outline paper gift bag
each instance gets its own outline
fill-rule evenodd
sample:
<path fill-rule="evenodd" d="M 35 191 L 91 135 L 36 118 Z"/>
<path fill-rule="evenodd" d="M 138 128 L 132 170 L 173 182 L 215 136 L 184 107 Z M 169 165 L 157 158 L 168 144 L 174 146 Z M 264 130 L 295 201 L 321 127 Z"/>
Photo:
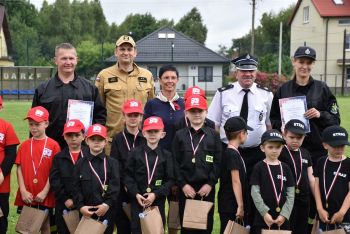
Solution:
<path fill-rule="evenodd" d="M 262 234 L 291 234 L 292 232 L 288 230 L 277 230 L 263 229 L 261 233 Z"/>
<path fill-rule="evenodd" d="M 157 206 L 152 206 L 154 207 L 148 207 L 144 212 L 139 214 L 142 233 L 143 234 L 164 234 L 164 230 L 163 223 L 161 215 Z"/>
<path fill-rule="evenodd" d="M 318 234 L 319 232 L 318 233 L 319 229 L 319 220 L 317 219 L 315 220 L 314 220 L 312 229 L 311 234 Z"/>
<path fill-rule="evenodd" d="M 15 228 L 16 232 L 25 234 L 36 233 L 34 234 L 39 233 L 40 230 L 42 225 L 48 216 L 48 210 L 41 210 L 36 208 L 25 206 L 24 205 L 22 210 Z"/>
<path fill-rule="evenodd" d="M 339 228 L 341 229 L 329 230 L 321 232 L 323 234 L 346 234 L 345 230 L 343 228 Z"/>
<path fill-rule="evenodd" d="M 227 224 L 223 234 L 249 234 L 250 230 L 251 229 L 248 229 L 238 223 L 231 220 L 229 220 Z"/>
<path fill-rule="evenodd" d="M 105 231 L 107 227 L 107 225 L 99 221 L 92 218 L 87 218 L 83 216 L 80 221 L 77 228 L 74 233 L 77 234 L 87 234 L 89 233 L 94 234 L 103 234 Z"/>
<path fill-rule="evenodd" d="M 72 210 L 67 212 L 67 211 L 63 213 L 63 218 L 65 222 L 70 233 L 74 233 L 77 228 L 78 225 L 80 221 L 79 212 L 78 210 Z"/>
<path fill-rule="evenodd" d="M 122 205 L 122 208 L 125 214 L 129 220 L 130 222 L 131 220 L 131 204 L 129 203 L 124 202 Z"/>
<path fill-rule="evenodd" d="M 180 218 L 179 211 L 179 202 L 174 201 L 170 201 L 169 203 L 168 218 L 168 228 L 171 229 L 180 230 L 181 228 Z"/>
<path fill-rule="evenodd" d="M 213 203 L 212 202 L 197 200 L 190 199 L 186 199 L 184 214 L 183 221 L 183 227 L 186 228 L 195 229 L 206 230 L 207 228 L 207 217 L 209 212 L 213 205 Z"/>
<path fill-rule="evenodd" d="M 0 206 L 0 217 L 3 217 L 4 215 L 2 210 Z"/>

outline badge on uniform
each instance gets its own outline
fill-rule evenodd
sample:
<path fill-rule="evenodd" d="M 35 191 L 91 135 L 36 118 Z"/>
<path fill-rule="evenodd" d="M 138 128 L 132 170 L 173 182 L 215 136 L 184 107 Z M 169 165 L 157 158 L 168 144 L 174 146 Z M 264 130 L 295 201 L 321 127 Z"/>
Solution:
<path fill-rule="evenodd" d="M 147 83 L 147 78 L 145 77 L 138 77 L 138 81 L 140 82 Z"/>
<path fill-rule="evenodd" d="M 214 163 L 213 162 L 213 156 L 207 155 L 206 156 L 206 162 Z"/>
<path fill-rule="evenodd" d="M 334 102 L 331 107 L 330 110 L 331 113 L 335 115 L 338 114 L 338 107 L 336 102 Z"/>
<path fill-rule="evenodd" d="M 263 112 L 260 112 L 259 117 L 259 121 L 262 121 L 263 119 Z"/>
<path fill-rule="evenodd" d="M 108 78 L 108 83 L 113 83 L 118 82 L 118 77 L 112 77 Z"/>
<path fill-rule="evenodd" d="M 162 182 L 162 180 L 156 180 L 155 185 L 156 186 L 161 186 Z"/>

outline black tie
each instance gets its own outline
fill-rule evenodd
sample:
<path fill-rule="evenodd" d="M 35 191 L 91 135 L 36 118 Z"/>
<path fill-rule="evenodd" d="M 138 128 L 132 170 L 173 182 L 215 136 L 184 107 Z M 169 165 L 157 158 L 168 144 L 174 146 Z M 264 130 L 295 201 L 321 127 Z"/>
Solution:
<path fill-rule="evenodd" d="M 241 108 L 240 117 L 242 117 L 247 123 L 248 111 L 248 94 L 250 90 L 251 89 L 241 89 L 245 92 L 245 96 L 244 94 L 242 105 Z"/>

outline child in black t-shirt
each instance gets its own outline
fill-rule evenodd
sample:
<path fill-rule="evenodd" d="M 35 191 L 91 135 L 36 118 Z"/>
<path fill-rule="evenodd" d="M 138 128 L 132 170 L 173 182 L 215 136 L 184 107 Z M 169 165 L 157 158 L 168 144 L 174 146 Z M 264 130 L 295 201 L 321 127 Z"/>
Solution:
<path fill-rule="evenodd" d="M 320 229 L 324 231 L 328 229 L 329 230 L 337 229 L 339 224 L 350 223 L 350 214 L 349 210 L 350 204 L 350 159 L 345 156 L 345 146 L 350 144 L 348 140 L 348 134 L 346 130 L 339 126 L 330 126 L 323 131 L 322 136 L 323 146 L 328 152 L 328 156 L 321 157 L 318 161 L 315 171 L 315 197 L 320 223 Z M 345 229 L 350 228 L 346 224 Z M 349 233 L 349 230 L 345 230 Z"/>
<path fill-rule="evenodd" d="M 256 234 L 260 234 L 262 229 L 274 229 L 289 230 L 289 224 L 288 220 L 292 210 L 294 201 L 295 185 L 292 174 L 288 165 L 278 160 L 280 154 L 283 146 L 284 141 L 280 132 L 276 130 L 268 130 L 261 136 L 261 150 L 265 153 L 266 157 L 263 161 L 258 162 L 255 166 L 251 178 L 251 193 L 255 206 L 258 211 L 255 215 L 251 233 Z"/>
<path fill-rule="evenodd" d="M 306 131 L 305 125 L 301 120 L 293 119 L 285 124 L 283 136 L 287 144 L 283 148 L 279 160 L 286 163 L 290 168 L 294 177 L 296 185 L 295 188 L 295 198 L 293 210 L 289 220 L 292 232 L 298 234 L 306 234 L 308 225 L 308 217 L 310 205 L 310 189 L 313 195 L 314 193 L 314 183 L 315 179 L 313 175 L 313 171 L 311 157 L 308 151 L 301 146 L 305 137 Z"/>
<path fill-rule="evenodd" d="M 228 140 L 228 146 L 222 157 L 222 162 L 220 182 L 220 188 L 218 194 L 218 209 L 220 216 L 221 224 L 220 233 L 223 233 L 229 220 L 234 220 L 238 218 L 243 220 L 247 220 L 247 207 L 249 196 L 248 184 L 245 163 L 237 148 L 246 141 L 248 132 L 246 130 L 254 130 L 248 126 L 243 118 L 236 116 L 237 117 L 232 117 L 227 120 L 224 126 L 225 133 Z"/>

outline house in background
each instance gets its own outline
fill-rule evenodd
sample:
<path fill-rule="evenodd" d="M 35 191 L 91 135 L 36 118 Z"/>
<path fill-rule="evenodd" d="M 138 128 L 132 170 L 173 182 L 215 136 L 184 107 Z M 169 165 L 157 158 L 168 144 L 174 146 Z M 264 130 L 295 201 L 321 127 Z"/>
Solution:
<path fill-rule="evenodd" d="M 182 92 L 189 87 L 196 85 L 207 91 L 208 93 L 212 93 L 222 86 L 223 78 L 223 66 L 231 62 L 226 58 L 209 49 L 203 45 L 180 32 L 177 31 L 169 27 L 163 27 L 136 42 L 137 46 L 138 54 L 135 61 L 138 65 L 146 68 L 151 71 L 156 82 L 156 89 L 159 90 L 159 85 L 157 81 L 158 73 L 161 66 L 167 64 L 172 64 L 178 69 L 180 78 L 177 87 L 179 92 Z M 113 56 L 106 61 L 115 63 L 117 57 Z"/>
<path fill-rule="evenodd" d="M 346 29 L 345 48 L 345 73 L 347 80 L 346 84 L 350 85 L 350 0 L 298 0 L 290 21 L 291 29 L 291 57 L 296 49 L 296 48 L 305 44 L 315 49 L 317 54 L 317 59 L 312 74 L 314 78 L 325 81 L 334 90 L 339 90 L 342 84 L 343 55 L 344 33 Z"/>
<path fill-rule="evenodd" d="M 9 28 L 4 6 L 0 5 L 0 66 L 14 66 L 14 62 L 9 55 L 9 53 L 12 49 L 12 45 L 11 40 Z"/>

